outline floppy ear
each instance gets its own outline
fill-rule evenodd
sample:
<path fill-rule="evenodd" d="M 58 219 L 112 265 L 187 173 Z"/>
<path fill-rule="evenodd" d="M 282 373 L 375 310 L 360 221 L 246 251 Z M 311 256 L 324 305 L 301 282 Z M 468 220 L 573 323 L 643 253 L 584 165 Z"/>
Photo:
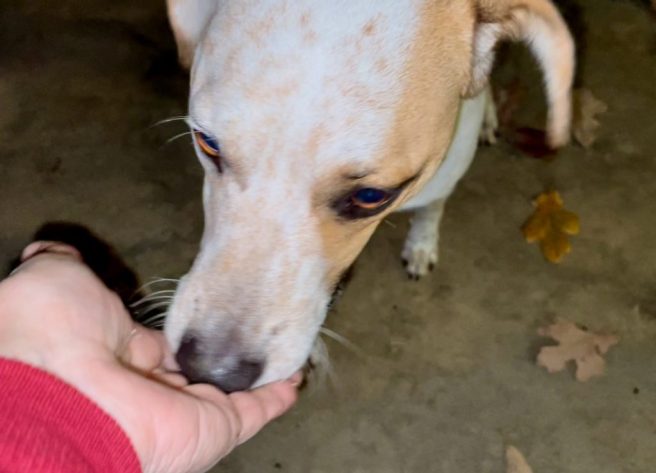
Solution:
<path fill-rule="evenodd" d="M 495 48 L 498 42 L 505 40 L 523 41 L 527 43 L 539 64 L 544 76 L 549 108 L 547 128 L 547 138 L 549 146 L 558 147 L 569 142 L 571 118 L 571 91 L 575 66 L 574 42 L 564 21 L 556 7 L 548 0 L 476 0 L 477 20 L 474 34 L 473 57 L 471 80 L 463 95 L 470 96 L 479 93 L 486 84 L 494 62 Z"/>
<path fill-rule="evenodd" d="M 170 24 L 174 34 L 178 50 L 178 56 L 180 64 L 184 69 L 189 70 L 192 65 L 195 49 L 212 17 L 215 11 L 218 0 L 167 0 L 167 10 Z"/>

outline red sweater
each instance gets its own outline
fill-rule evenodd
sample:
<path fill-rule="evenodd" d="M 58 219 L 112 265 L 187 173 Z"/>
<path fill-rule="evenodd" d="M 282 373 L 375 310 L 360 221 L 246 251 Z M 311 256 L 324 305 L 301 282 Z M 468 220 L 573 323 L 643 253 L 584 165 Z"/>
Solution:
<path fill-rule="evenodd" d="M 0 358 L 0 473 L 141 473 L 139 460 L 129 439 L 117 423 L 96 405 L 70 385 L 46 372 L 17 361 Z"/>

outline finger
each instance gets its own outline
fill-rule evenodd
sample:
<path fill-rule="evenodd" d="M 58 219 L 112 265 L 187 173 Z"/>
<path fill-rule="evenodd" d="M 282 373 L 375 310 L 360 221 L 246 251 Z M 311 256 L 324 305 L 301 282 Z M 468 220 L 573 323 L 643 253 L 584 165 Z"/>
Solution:
<path fill-rule="evenodd" d="M 190 384 L 184 387 L 183 390 L 196 397 L 210 402 L 222 408 L 230 401 L 227 395 L 213 386 L 208 384 L 198 383 L 200 384 Z"/>
<path fill-rule="evenodd" d="M 303 380 L 303 373 L 302 371 L 298 371 L 288 379 L 288 380 L 293 386 L 297 388 L 302 384 Z"/>
<path fill-rule="evenodd" d="M 188 381 L 182 374 L 176 373 L 157 370 L 151 373 L 151 377 L 157 381 L 161 382 L 169 386 L 177 388 L 181 388 L 188 385 Z"/>
<path fill-rule="evenodd" d="M 81 255 L 77 249 L 72 246 L 62 243 L 51 241 L 36 241 L 31 243 L 22 251 L 21 260 L 23 262 L 41 253 L 52 253 L 72 256 L 82 261 Z"/>
<path fill-rule="evenodd" d="M 136 369 L 141 371 L 150 372 L 161 366 L 169 351 L 168 345 L 162 332 L 146 328 L 136 323 L 132 325 L 132 331 L 127 335 L 126 348 L 118 355 L 121 359 Z"/>
<path fill-rule="evenodd" d="M 24 269 L 32 259 L 43 254 L 54 254 L 56 255 L 72 257 L 79 261 L 83 261 L 80 254 L 74 247 L 62 243 L 46 241 L 38 241 L 30 244 L 22 251 L 20 259 L 21 263 L 11 271 L 10 276 L 14 275 Z"/>
<path fill-rule="evenodd" d="M 278 417 L 288 410 L 297 401 L 297 389 L 292 381 L 283 381 L 264 386 L 249 392 L 238 392 L 228 395 L 240 419 L 241 427 L 237 441 L 239 445 L 248 440 L 272 420 Z"/>

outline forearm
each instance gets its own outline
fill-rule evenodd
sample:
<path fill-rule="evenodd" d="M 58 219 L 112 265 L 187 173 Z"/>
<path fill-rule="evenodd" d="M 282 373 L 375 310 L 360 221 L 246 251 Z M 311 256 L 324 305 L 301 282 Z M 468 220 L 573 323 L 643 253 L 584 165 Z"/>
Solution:
<path fill-rule="evenodd" d="M 134 473 L 141 471 L 138 458 L 128 438 L 115 421 L 91 401 L 71 386 L 46 372 L 17 361 L 0 358 L 0 416 L 2 428 L 0 428 L 0 471 L 47 473 L 73 472 Z"/>

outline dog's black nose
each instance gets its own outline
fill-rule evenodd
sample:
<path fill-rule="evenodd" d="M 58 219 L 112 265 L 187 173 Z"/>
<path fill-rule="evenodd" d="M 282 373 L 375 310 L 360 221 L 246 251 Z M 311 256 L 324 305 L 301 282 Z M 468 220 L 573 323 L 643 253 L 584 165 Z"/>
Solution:
<path fill-rule="evenodd" d="M 245 390 L 251 387 L 260 376 L 264 367 L 264 362 L 253 358 L 233 354 L 228 350 L 218 350 L 214 352 L 203 348 L 203 344 L 196 336 L 185 336 L 176 354 L 176 360 L 186 378 L 192 383 L 207 383 L 215 386 L 225 393 Z"/>

